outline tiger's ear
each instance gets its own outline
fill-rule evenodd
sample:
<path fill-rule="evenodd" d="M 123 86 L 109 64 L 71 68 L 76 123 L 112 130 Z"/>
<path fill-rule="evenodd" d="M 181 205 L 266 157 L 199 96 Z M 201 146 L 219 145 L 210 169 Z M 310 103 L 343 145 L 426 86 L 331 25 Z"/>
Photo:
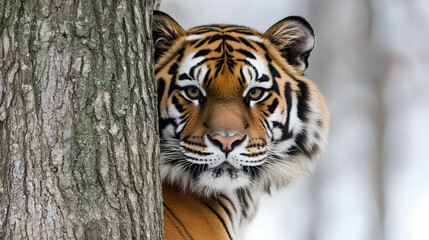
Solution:
<path fill-rule="evenodd" d="M 276 23 L 265 32 L 263 36 L 271 41 L 277 48 L 290 65 L 292 65 L 298 72 L 303 73 L 308 66 L 308 57 L 315 44 L 315 37 L 314 32 L 311 26 L 304 18 L 296 16 L 290 16 Z"/>
<path fill-rule="evenodd" d="M 160 11 L 154 10 L 153 15 L 153 24 L 152 26 L 153 42 L 155 49 L 155 61 L 170 48 L 172 44 L 176 39 L 185 34 L 184 29 L 172 18 L 168 15 Z"/>

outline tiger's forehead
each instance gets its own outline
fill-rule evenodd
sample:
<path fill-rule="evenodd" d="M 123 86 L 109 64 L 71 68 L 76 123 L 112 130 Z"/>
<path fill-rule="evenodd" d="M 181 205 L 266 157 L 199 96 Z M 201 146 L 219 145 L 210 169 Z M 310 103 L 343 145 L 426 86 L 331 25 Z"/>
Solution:
<path fill-rule="evenodd" d="M 179 81 L 188 80 L 180 85 L 187 84 L 193 81 L 217 94 L 240 90 L 244 91 L 248 86 L 269 88 L 271 86 L 267 64 L 267 51 L 260 33 L 252 29 L 245 27 L 230 25 L 209 25 L 190 29 L 185 37 L 186 43 L 184 50 L 184 56 L 179 71 Z"/>
<path fill-rule="evenodd" d="M 186 33 L 186 39 L 189 45 L 188 44 L 189 49 L 200 49 L 202 48 L 207 49 L 207 48 L 220 52 L 224 50 L 231 52 L 238 48 L 245 49 L 250 49 L 255 51 L 259 51 L 263 48 L 266 48 L 263 45 L 262 34 L 252 29 L 246 27 L 231 25 L 208 25 L 190 29 Z M 226 49 L 221 48 L 226 46 Z"/>
<path fill-rule="evenodd" d="M 261 37 L 259 36 L 263 35 L 259 32 L 255 30 L 248 27 L 236 25 L 226 24 L 213 24 L 211 25 L 205 25 L 196 27 L 189 29 L 186 33 L 188 36 L 193 34 L 198 35 L 210 35 L 218 33 L 230 34 L 231 35 L 237 35 L 235 36 L 241 35 L 248 36 L 253 35 Z"/>

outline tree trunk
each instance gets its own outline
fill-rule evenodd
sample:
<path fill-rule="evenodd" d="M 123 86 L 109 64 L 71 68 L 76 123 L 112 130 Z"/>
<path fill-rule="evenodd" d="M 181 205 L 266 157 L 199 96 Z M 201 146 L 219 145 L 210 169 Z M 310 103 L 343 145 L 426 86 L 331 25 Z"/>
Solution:
<path fill-rule="evenodd" d="M 90 1 L 0 0 L 0 221 L 0 239 L 63 239 L 67 238 L 86 239 L 162 239 L 162 200 L 159 173 L 159 144 L 151 37 L 151 20 L 154 4 L 153 0 L 94 0 Z"/>

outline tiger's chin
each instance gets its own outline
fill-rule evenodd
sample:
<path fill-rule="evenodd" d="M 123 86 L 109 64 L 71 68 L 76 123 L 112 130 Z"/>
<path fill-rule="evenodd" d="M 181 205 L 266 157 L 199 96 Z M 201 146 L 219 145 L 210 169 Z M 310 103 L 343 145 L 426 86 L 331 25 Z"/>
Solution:
<path fill-rule="evenodd" d="M 207 195 L 211 195 L 211 193 L 225 193 L 232 192 L 238 189 L 242 188 L 246 188 L 250 186 L 252 182 L 251 178 L 248 174 L 241 170 L 237 169 L 226 163 L 211 169 L 208 169 L 200 174 L 196 180 L 196 187 L 200 189 Z"/>
<path fill-rule="evenodd" d="M 240 189 L 246 189 L 252 187 L 254 182 L 250 173 L 240 169 L 238 169 L 227 163 L 224 163 L 219 166 L 202 170 L 197 174 L 195 174 L 195 169 L 191 170 L 186 168 L 183 168 L 179 165 L 164 164 L 161 168 L 161 176 L 164 184 L 171 186 L 176 186 L 184 191 L 188 191 L 201 196 L 211 196 L 221 194 L 228 194 Z"/>

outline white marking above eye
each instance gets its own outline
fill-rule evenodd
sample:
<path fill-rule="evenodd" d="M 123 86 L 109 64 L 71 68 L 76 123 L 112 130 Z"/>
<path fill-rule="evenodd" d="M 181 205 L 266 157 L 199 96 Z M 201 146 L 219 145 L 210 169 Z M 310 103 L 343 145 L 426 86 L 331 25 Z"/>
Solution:
<path fill-rule="evenodd" d="M 242 67 L 243 74 L 248 86 L 244 91 L 243 94 L 243 98 L 247 95 L 249 90 L 253 88 L 257 88 L 270 89 L 272 86 L 272 80 L 264 82 L 258 82 L 257 79 L 264 75 L 268 76 L 272 75 L 269 72 L 266 61 L 257 54 L 254 54 L 255 58 L 255 59 L 250 58 L 246 58 L 246 62 L 247 60 L 253 67 L 246 65 Z M 261 99 L 265 98 L 265 96 L 262 98 Z"/>
<path fill-rule="evenodd" d="M 263 41 L 261 37 L 260 36 L 250 35 L 252 36 L 247 36 L 247 38 L 253 41 L 262 43 Z"/>
<path fill-rule="evenodd" d="M 201 35 L 197 35 L 193 34 L 194 35 L 190 35 L 186 37 L 186 40 L 189 41 L 197 40 L 202 38 L 202 36 Z"/>
<path fill-rule="evenodd" d="M 191 81 L 198 81 L 201 85 L 207 72 L 210 69 L 205 65 L 200 63 L 206 58 L 202 56 L 194 58 L 194 57 L 197 52 L 193 52 L 186 56 L 179 70 L 179 76 L 182 74 L 187 74 L 189 77 Z M 183 81 L 184 80 L 180 80 L 179 79 L 178 83 L 180 86 Z M 193 73 L 194 78 L 191 77 L 191 73 L 192 75 Z M 192 69 L 192 73 L 191 72 Z"/>
<path fill-rule="evenodd" d="M 194 58 L 194 57 L 197 52 L 193 52 L 186 56 L 179 70 L 179 75 L 184 73 L 189 74 L 190 74 L 190 72 L 191 68 L 199 64 L 201 64 L 199 63 L 205 59 L 203 56 L 202 56 Z"/>

